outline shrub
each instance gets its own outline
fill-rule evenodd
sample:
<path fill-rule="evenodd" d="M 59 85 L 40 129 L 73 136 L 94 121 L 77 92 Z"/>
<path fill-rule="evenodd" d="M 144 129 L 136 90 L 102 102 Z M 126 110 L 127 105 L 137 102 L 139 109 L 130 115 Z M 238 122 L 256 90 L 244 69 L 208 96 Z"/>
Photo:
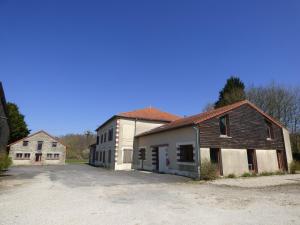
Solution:
<path fill-rule="evenodd" d="M 250 173 L 246 172 L 242 174 L 242 177 L 251 177 L 252 175 Z"/>
<path fill-rule="evenodd" d="M 213 180 L 217 178 L 217 167 L 216 165 L 211 163 L 210 161 L 206 160 L 205 160 L 201 162 L 200 172 L 201 174 L 200 178 L 204 180 Z"/>
<path fill-rule="evenodd" d="M 1 153 L 0 156 L 0 173 L 4 170 L 8 168 L 10 165 L 11 167 L 12 162 L 11 158 L 6 154 L 5 153 Z"/>
<path fill-rule="evenodd" d="M 300 162 L 298 162 L 294 160 L 294 162 L 293 160 L 290 164 L 290 172 L 291 174 L 295 174 L 296 172 L 296 170 L 300 170 Z"/>
<path fill-rule="evenodd" d="M 235 178 L 236 178 L 236 175 L 234 174 L 230 174 L 226 177 L 228 178 L 232 178 L 230 179 Z"/>

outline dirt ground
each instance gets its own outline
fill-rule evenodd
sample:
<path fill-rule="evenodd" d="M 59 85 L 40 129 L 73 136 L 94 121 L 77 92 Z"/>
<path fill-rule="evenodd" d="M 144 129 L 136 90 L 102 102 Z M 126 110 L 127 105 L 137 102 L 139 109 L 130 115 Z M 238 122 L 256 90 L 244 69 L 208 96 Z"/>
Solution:
<path fill-rule="evenodd" d="M 295 224 L 300 224 L 300 175 L 292 175 L 238 179 L 220 179 L 216 181 L 206 183 L 193 181 L 185 177 L 134 171 L 110 171 L 85 165 L 67 165 L 65 166 L 27 167 L 13 167 L 6 174 L 0 178 L 0 225 L 7 225 L 90 225 L 131 224 L 135 225 L 142 224 L 181 224 L 254 224 L 258 225 Z"/>

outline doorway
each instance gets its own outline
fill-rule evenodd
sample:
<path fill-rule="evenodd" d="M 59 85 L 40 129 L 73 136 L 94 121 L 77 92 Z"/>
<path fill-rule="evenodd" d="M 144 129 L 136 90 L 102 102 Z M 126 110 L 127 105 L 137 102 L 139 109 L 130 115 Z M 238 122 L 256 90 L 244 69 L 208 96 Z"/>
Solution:
<path fill-rule="evenodd" d="M 42 157 L 42 153 L 36 153 L 35 156 L 35 162 L 40 162 Z"/>
<path fill-rule="evenodd" d="M 159 155 L 158 153 L 159 158 L 158 162 L 159 166 L 159 170 L 158 171 L 162 173 L 168 172 L 167 171 L 167 157 L 166 155 L 167 151 L 167 147 L 163 146 L 158 148 L 158 151 Z"/>
<path fill-rule="evenodd" d="M 284 151 L 276 150 L 278 165 L 279 170 L 282 171 L 286 171 L 285 162 L 284 155 Z"/>
<path fill-rule="evenodd" d="M 253 149 L 247 149 L 247 154 L 248 166 L 249 172 L 254 173 L 258 173 L 257 161 L 256 156 L 256 151 Z"/>
<path fill-rule="evenodd" d="M 217 148 L 211 148 L 210 151 L 210 155 L 211 163 L 216 165 L 217 167 L 217 175 L 221 176 L 223 175 L 222 162 L 221 153 L 221 149 Z"/>

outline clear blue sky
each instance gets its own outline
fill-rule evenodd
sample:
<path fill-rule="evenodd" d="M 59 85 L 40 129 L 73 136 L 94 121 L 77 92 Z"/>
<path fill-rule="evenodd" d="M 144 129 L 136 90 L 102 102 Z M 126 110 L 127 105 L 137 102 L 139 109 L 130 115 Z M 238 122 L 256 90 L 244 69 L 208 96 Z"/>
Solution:
<path fill-rule="evenodd" d="M 151 105 L 179 115 L 188 115 L 200 112 L 205 104 L 216 100 L 219 92 L 229 75 L 238 75 L 246 84 L 263 85 L 273 80 L 288 85 L 300 84 L 300 0 L 283 1 L 252 1 L 231 0 L 209 1 L 163 1 L 123 0 L 97 1 L 83 0 L 79 1 L 53 0 L 46 1 L 36 0 L 0 0 L 0 79 L 3 83 L 8 101 L 15 102 L 25 116 L 30 129 L 34 131 L 44 129 L 55 135 L 93 130 L 101 123 L 115 113 L 141 108 Z"/>

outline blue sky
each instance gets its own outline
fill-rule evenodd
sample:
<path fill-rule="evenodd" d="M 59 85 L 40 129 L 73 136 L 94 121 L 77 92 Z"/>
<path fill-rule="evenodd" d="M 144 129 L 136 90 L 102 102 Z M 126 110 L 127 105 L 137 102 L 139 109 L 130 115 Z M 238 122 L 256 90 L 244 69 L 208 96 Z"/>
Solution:
<path fill-rule="evenodd" d="M 285 1 L 242 1 L 238 0 L 216 1 L 159 1 L 127 0 L 93 1 L 89 0 L 73 1 L 60 0 L 42 1 L 0 0 L 0 79 L 3 83 L 8 101 L 17 103 L 32 131 L 44 129 L 55 135 L 81 132 L 94 129 L 113 114 L 145 107 L 151 105 L 166 111 L 181 115 L 189 115 L 200 112 L 205 104 L 216 100 L 219 92 L 229 75 L 237 75 L 247 84 L 262 85 L 275 81 L 288 85 L 300 84 L 300 1 L 295 0 Z"/>

